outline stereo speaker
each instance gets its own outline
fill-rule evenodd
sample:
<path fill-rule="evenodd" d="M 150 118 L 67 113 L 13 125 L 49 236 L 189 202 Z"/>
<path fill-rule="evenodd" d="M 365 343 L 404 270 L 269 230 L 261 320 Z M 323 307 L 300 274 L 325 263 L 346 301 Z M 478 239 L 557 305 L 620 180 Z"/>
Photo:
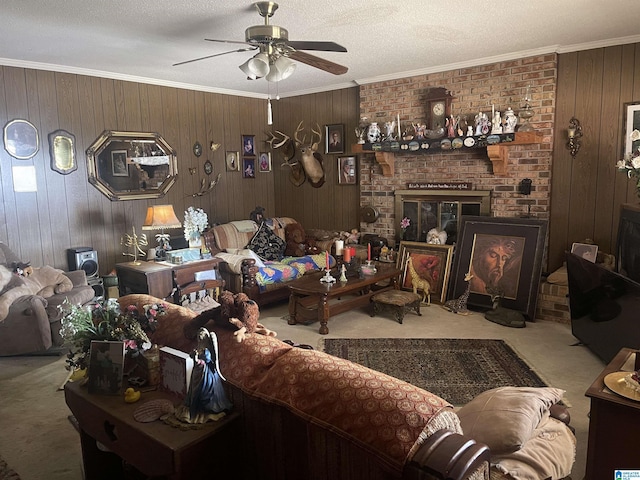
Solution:
<path fill-rule="evenodd" d="M 67 249 L 68 266 L 70 271 L 77 270 L 84 270 L 88 280 L 99 278 L 99 268 L 97 251 L 93 250 L 92 247 L 76 247 Z"/>
<path fill-rule="evenodd" d="M 105 290 L 104 286 L 103 281 L 101 278 L 97 278 L 88 281 L 89 286 L 93 288 L 95 295 L 96 298 L 105 296 Z"/>

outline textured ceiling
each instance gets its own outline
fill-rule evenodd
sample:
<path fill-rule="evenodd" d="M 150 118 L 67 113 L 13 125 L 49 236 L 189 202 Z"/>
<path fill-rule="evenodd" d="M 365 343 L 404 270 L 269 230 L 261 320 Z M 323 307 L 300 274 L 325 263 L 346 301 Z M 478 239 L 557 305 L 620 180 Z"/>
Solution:
<path fill-rule="evenodd" d="M 232 0 L 93 0 L 68 0 L 57 2 L 41 0 L 3 0 L 0 4 L 0 64 L 77 73 L 247 96 L 288 96 L 347 87 L 359 84 L 549 52 L 565 52 L 640 41 L 637 0 L 576 0 L 567 3 L 554 0 L 515 0 L 508 2 L 468 2 L 368 0 L 328 0 L 321 2 L 302 0 L 281 0 L 271 23 L 288 29 L 290 40 L 328 40 L 343 45 L 349 53 L 308 52 L 350 68 L 345 75 L 336 76 L 300 63 L 292 76 L 276 85 L 263 80 L 248 81 L 238 66 L 252 56 L 253 52 L 235 53 L 174 67 L 173 63 L 237 49 L 242 46 L 208 42 L 204 38 L 244 41 L 245 27 L 264 24 L 251 2 Z"/>

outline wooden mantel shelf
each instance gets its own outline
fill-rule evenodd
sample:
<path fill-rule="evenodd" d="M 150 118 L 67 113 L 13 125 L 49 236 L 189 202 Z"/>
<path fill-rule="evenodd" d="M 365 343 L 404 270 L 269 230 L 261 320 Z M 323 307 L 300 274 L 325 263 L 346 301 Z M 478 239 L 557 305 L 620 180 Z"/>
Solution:
<path fill-rule="evenodd" d="M 385 142 L 377 144 L 354 144 L 351 149 L 353 153 L 373 153 L 377 162 L 381 165 L 384 176 L 393 176 L 395 171 L 395 154 L 432 154 L 456 152 L 460 153 L 471 149 L 486 148 L 488 156 L 492 163 L 494 175 L 507 175 L 508 157 L 509 146 L 541 143 L 542 138 L 536 131 L 530 132 L 518 132 L 511 134 L 505 134 L 492 137 L 499 137 L 499 141 L 495 143 L 490 143 L 491 136 L 473 136 L 474 141 L 471 147 L 464 143 L 462 148 L 446 149 L 437 147 L 443 139 L 436 141 L 428 140 L 424 142 L 431 142 L 431 146 L 423 150 L 411 148 L 412 142 Z M 455 137 L 463 142 L 468 137 Z M 452 142 L 457 139 L 445 139 Z M 413 142 L 414 146 L 419 142 Z"/>

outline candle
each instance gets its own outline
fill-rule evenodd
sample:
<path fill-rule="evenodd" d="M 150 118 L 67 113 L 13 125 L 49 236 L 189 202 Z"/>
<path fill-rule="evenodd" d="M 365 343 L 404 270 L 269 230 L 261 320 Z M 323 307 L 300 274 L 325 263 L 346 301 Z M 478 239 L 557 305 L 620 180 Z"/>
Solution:
<path fill-rule="evenodd" d="M 371 245 L 369 242 L 367 250 L 367 260 L 370 261 L 371 261 Z"/>
<path fill-rule="evenodd" d="M 351 248 L 349 247 L 345 247 L 343 253 L 343 261 L 346 263 L 350 263 L 351 261 Z"/>
<path fill-rule="evenodd" d="M 326 270 L 328 270 L 330 269 L 329 264 L 329 252 L 327 251 L 325 251 L 326 266 Z"/>
<path fill-rule="evenodd" d="M 492 106 L 492 118 L 491 116 L 492 122 L 495 115 L 495 108 L 493 103 Z"/>
<path fill-rule="evenodd" d="M 344 241 L 342 240 L 336 240 L 335 243 L 335 253 L 338 257 L 339 256 L 343 254 L 344 245 Z"/>
<path fill-rule="evenodd" d="M 401 133 L 400 116 L 398 112 L 397 117 L 397 122 L 398 136 L 398 140 L 402 140 Z"/>

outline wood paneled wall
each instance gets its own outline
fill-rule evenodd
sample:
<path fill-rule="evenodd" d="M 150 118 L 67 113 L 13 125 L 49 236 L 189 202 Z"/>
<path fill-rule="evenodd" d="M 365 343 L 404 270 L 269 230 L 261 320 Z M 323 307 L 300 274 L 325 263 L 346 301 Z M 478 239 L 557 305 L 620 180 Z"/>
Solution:
<path fill-rule="evenodd" d="M 624 140 L 624 102 L 640 101 L 640 43 L 563 54 L 559 56 L 558 79 L 551 194 L 549 266 L 551 272 L 562 264 L 565 250 L 570 249 L 572 244 L 590 237 L 605 252 L 614 254 L 620 205 L 627 202 L 638 203 L 634 180 L 629 179 L 615 168 L 616 162 L 622 158 L 622 147 Z M 566 147 L 567 137 L 566 130 L 573 115 L 580 121 L 583 129 L 582 146 L 576 157 L 572 159 Z"/>
<path fill-rule="evenodd" d="M 315 190 L 306 184 L 298 188 L 291 186 L 279 164 L 277 152 L 273 156 L 273 172 L 256 173 L 256 179 L 244 179 L 240 172 L 225 172 L 225 151 L 241 151 L 241 135 L 255 134 L 258 153 L 267 150 L 266 100 L 201 92 L 93 77 L 20 68 L 0 66 L 0 125 L 17 118 L 29 120 L 38 129 L 41 145 L 36 156 L 28 160 L 16 160 L 0 147 L 0 240 L 10 246 L 20 258 L 37 267 L 46 264 L 67 270 L 66 248 L 89 245 L 98 251 L 101 275 L 109 273 L 116 263 L 131 259 L 122 255 L 121 236 L 134 228 L 139 233 L 148 205 L 172 203 L 180 220 L 187 206 L 201 207 L 208 213 L 210 222 L 220 223 L 247 218 L 256 205 L 262 205 L 270 216 L 291 215 L 308 227 L 339 228 L 352 226 L 358 208 L 345 205 L 350 201 L 357 206 L 357 187 L 336 187 L 334 158 L 328 156 L 327 186 Z M 85 151 L 103 130 L 159 132 L 177 152 L 179 180 L 162 199 L 112 202 L 88 183 Z M 274 107 L 275 128 L 288 130 L 297 118 L 320 124 L 356 122 L 346 117 L 357 115 L 357 88 L 310 97 L 300 104 L 295 100 L 281 100 L 285 110 Z M 67 176 L 51 170 L 47 134 L 58 129 L 65 129 L 76 136 L 78 169 Z M 37 193 L 14 192 L 12 166 L 34 165 L 37 178 Z M 212 192 L 202 197 L 192 198 L 205 174 L 202 166 L 208 158 L 214 165 L 213 175 L 222 174 L 222 179 Z M 197 158 L 191 148 L 197 140 L 204 146 L 203 156 Z M 285 116 L 280 124 L 278 113 L 294 107 L 298 109 Z M 208 147 L 211 141 L 223 144 L 214 154 Z M 155 245 L 154 232 L 148 232 L 151 245 Z M 197 174 L 191 176 L 188 168 L 197 168 Z M 171 235 L 180 236 L 181 230 L 172 230 Z"/>

